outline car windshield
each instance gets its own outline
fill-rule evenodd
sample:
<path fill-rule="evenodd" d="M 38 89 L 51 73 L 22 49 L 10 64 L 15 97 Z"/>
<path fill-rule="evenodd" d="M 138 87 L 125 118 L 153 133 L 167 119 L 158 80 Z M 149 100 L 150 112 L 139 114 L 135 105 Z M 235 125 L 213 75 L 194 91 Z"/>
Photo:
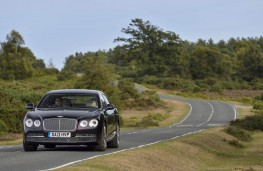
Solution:
<path fill-rule="evenodd" d="M 99 108 L 98 98 L 96 94 L 47 94 L 41 101 L 38 106 L 38 108 Z"/>

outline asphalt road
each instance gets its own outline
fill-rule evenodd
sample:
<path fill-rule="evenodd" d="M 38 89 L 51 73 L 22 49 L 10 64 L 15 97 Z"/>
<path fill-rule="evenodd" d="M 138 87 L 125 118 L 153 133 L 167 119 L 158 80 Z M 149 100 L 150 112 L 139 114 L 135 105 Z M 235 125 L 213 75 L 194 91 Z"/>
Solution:
<path fill-rule="evenodd" d="M 161 128 L 146 130 L 126 131 L 122 131 L 121 134 L 120 147 L 117 149 L 112 149 L 108 148 L 105 152 L 98 152 L 91 149 L 87 149 L 86 146 L 59 146 L 54 149 L 46 149 L 40 146 L 36 152 L 23 152 L 22 145 L 10 146 L 0 146 L 0 171 L 25 171 L 48 170 L 52 170 L 96 157 L 109 154 L 136 148 L 138 148 L 156 143 L 171 139 L 173 139 L 198 132 L 213 127 L 226 125 L 236 118 L 236 109 L 230 104 L 222 102 L 205 100 L 195 100 L 177 97 L 168 96 L 164 95 L 160 95 L 161 98 L 186 102 L 190 107 L 190 111 L 186 117 L 180 122 L 165 128 Z"/>

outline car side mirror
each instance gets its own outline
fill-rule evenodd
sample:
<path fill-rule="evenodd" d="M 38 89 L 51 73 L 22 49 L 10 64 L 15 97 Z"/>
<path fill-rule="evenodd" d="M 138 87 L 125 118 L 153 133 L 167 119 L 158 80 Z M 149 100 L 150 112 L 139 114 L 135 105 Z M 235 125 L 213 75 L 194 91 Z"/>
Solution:
<path fill-rule="evenodd" d="M 29 110 L 33 110 L 34 108 L 34 104 L 33 103 L 29 103 L 25 105 L 25 108 Z"/>
<path fill-rule="evenodd" d="M 115 106 L 112 104 L 108 104 L 107 106 L 107 110 L 111 110 L 115 109 Z"/>

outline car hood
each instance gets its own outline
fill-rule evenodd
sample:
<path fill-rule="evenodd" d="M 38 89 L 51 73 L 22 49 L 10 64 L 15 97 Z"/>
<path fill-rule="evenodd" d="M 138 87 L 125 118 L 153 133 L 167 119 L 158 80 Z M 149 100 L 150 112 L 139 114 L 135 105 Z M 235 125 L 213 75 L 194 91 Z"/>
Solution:
<path fill-rule="evenodd" d="M 43 119 L 54 118 L 69 118 L 80 119 L 85 118 L 85 119 L 97 117 L 100 113 L 100 110 L 98 109 L 79 110 L 74 110 L 60 109 L 62 110 L 54 109 L 50 110 L 44 109 L 36 109 L 35 111 L 31 111 L 27 113 L 26 117 L 35 118 L 39 118 L 43 120 Z"/>

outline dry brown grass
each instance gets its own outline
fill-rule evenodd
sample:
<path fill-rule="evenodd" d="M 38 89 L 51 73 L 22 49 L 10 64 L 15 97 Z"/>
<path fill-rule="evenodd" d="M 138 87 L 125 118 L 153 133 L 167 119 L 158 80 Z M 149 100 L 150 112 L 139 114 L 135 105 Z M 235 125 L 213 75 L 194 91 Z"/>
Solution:
<path fill-rule="evenodd" d="M 138 122 L 140 121 L 145 117 L 150 114 L 154 114 L 159 113 L 159 114 L 169 116 L 164 120 L 159 122 L 159 126 L 161 127 L 168 126 L 180 121 L 184 116 L 188 113 L 189 109 L 188 105 L 182 102 L 175 101 L 169 100 L 163 100 L 164 102 L 164 107 L 154 108 L 156 109 L 150 109 L 146 111 L 144 110 L 123 110 L 121 113 L 121 115 L 124 121 L 124 126 L 123 124 L 124 129 L 128 127 L 132 127 L 133 126 Z"/>
<path fill-rule="evenodd" d="M 241 103 L 236 102 L 232 102 L 238 111 L 238 118 L 241 119 L 247 117 L 245 116 L 250 116 L 254 114 L 253 107 L 252 105 L 248 105 Z"/>
<path fill-rule="evenodd" d="M 1 135 L 0 138 L 0 145 L 10 145 L 21 144 L 22 142 L 22 134 L 9 133 L 7 134 Z"/>
<path fill-rule="evenodd" d="M 250 143 L 245 145 L 246 147 L 242 149 L 229 145 L 229 142 L 235 138 L 222 131 L 222 128 L 215 128 L 196 134 L 173 140 L 168 141 L 137 149 L 101 157 L 89 160 L 81 164 L 61 169 L 67 171 L 78 170 L 76 171 L 92 170 L 96 171 L 100 170 L 111 171 L 138 171 L 142 170 L 144 171 L 189 170 L 187 171 L 196 170 L 244 170 L 253 169 L 258 171 L 263 169 L 262 161 L 263 153 L 262 149 L 263 143 L 262 141 L 263 133 L 259 132 L 254 135 L 255 139 Z"/>

